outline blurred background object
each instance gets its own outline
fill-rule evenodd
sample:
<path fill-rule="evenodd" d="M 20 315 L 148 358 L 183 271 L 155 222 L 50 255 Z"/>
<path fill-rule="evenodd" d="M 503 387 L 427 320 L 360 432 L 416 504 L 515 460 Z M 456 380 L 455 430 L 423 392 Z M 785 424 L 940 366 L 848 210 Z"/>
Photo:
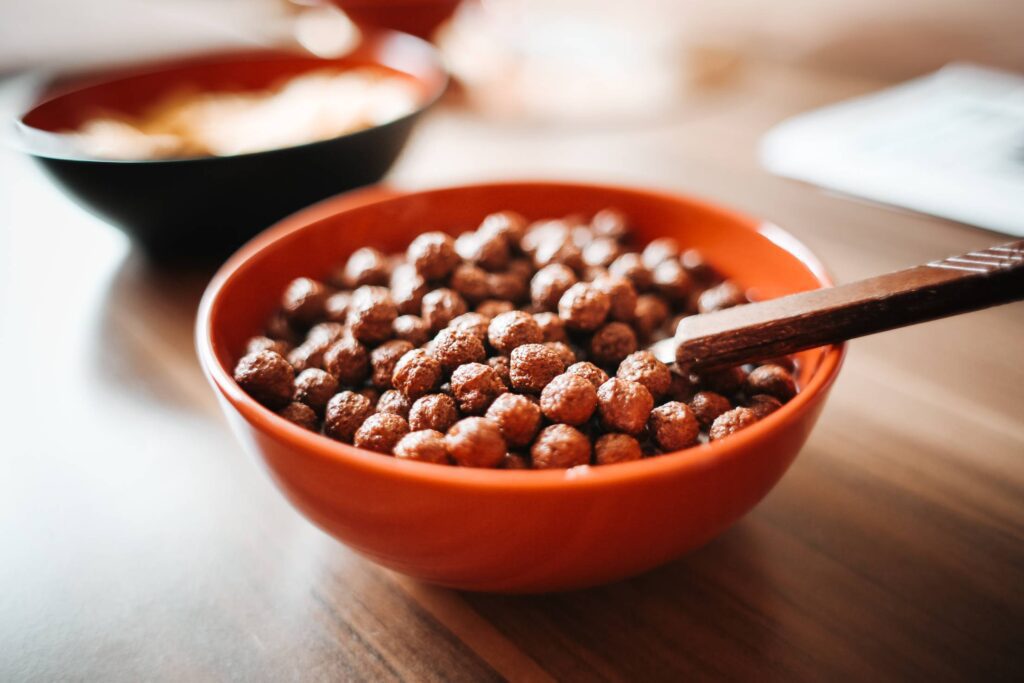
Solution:
<path fill-rule="evenodd" d="M 686 14 L 647 0 L 637 2 L 514 0 L 485 0 L 465 3 L 450 24 L 439 36 L 439 42 L 455 76 L 466 86 L 470 102 L 488 115 L 507 120 L 549 119 L 588 123 L 629 119 L 648 120 L 663 116 L 683 103 L 686 49 L 681 37 Z"/>
<path fill-rule="evenodd" d="M 412 34 L 425 39 L 430 39 L 439 26 L 445 22 L 456 9 L 461 0 L 298 0 L 312 3 L 329 1 L 344 11 L 353 21 L 362 25 L 396 30 Z"/>
<path fill-rule="evenodd" d="M 743 57 L 799 65 L 892 81 L 920 75 L 957 59 L 1018 71 L 1024 69 L 1024 42 L 1020 39 L 1024 16 L 1024 3 L 1006 0 L 907 0 L 897 3 L 880 0 L 779 0 L 769 3 L 753 0 L 700 1 L 696 0 L 465 0 L 456 21 L 464 34 L 469 21 L 485 23 L 500 53 L 518 52 L 526 58 L 541 52 L 571 54 L 610 62 L 608 55 L 622 55 L 631 47 L 639 51 L 637 58 L 680 46 L 729 51 Z M 30 2 L 4 2 L 0 8 L 0 71 L 50 64 L 77 64 L 178 53 L 228 44 L 263 44 L 291 40 L 296 15 L 331 1 L 349 11 L 351 18 L 430 36 L 427 26 L 439 23 L 460 4 L 451 0 L 170 0 L 142 3 L 131 0 L 94 0 L 85 4 L 58 0 L 34 0 Z M 431 19 L 415 26 L 400 24 L 421 12 Z M 601 42 L 584 49 L 585 36 Z"/>
<path fill-rule="evenodd" d="M 220 260 L 268 224 L 327 196 L 380 180 L 403 149 L 417 118 L 442 95 L 448 78 L 431 44 L 404 33 L 367 29 L 349 52 L 327 60 L 296 49 L 235 51 L 168 60 L 121 71 L 106 71 L 45 85 L 35 104 L 18 120 L 16 143 L 40 162 L 56 181 L 86 207 L 138 239 L 152 258 L 168 261 Z M 344 78 L 340 94 L 330 92 Z"/>
<path fill-rule="evenodd" d="M 0 72 L 31 68 L 87 69 L 138 60 L 145 60 L 217 49 L 291 43 L 293 8 L 280 0 L 170 0 L 159 2 L 138 2 L 134 0 L 93 0 L 89 2 L 68 2 L 64 0 L 33 0 L 29 2 L 0 2 Z"/>
<path fill-rule="evenodd" d="M 849 194 L 1024 237 L 1024 77 L 1012 73 L 964 64 L 953 64 L 930 75 L 861 97 L 793 117 L 768 132 L 761 142 L 762 162 L 773 172 Z"/>

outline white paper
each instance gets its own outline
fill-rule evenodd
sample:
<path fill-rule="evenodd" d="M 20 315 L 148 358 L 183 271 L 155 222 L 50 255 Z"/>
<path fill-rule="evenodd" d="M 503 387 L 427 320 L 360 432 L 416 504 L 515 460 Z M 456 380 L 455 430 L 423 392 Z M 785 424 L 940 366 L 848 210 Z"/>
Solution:
<path fill-rule="evenodd" d="M 1015 235 L 1024 236 L 1024 77 L 968 64 L 953 64 L 929 75 L 880 92 L 793 117 L 769 131 L 761 141 L 761 162 L 772 172 L 852 195 Z"/>

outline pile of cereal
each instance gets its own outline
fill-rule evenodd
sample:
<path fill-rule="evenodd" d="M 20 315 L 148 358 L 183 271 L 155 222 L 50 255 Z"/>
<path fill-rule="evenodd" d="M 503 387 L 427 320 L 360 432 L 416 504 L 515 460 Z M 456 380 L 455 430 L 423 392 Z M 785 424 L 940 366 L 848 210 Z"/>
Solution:
<path fill-rule="evenodd" d="M 325 283 L 304 277 L 290 282 L 264 336 L 252 338 L 234 372 L 235 379 L 253 398 L 294 423 L 355 446 L 409 460 L 490 468 L 564 468 L 587 464 L 605 465 L 669 453 L 728 436 L 773 412 L 797 393 L 793 363 L 789 358 L 700 375 L 678 373 L 644 348 L 671 334 L 682 317 L 747 303 L 746 293 L 672 238 L 657 239 L 639 251 L 631 250 L 625 217 L 613 210 L 603 210 L 587 222 L 577 217 L 531 223 L 510 211 L 487 216 L 477 230 L 453 238 L 438 231 L 417 236 L 404 254 L 389 256 L 369 247 L 357 250 Z"/>

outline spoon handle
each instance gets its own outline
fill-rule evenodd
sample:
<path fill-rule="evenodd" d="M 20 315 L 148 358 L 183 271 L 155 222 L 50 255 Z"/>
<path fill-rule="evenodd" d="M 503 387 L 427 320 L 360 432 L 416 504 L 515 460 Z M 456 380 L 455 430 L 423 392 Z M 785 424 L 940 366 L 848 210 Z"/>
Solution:
<path fill-rule="evenodd" d="M 840 286 L 808 291 L 770 300 L 685 318 L 680 323 L 674 339 L 666 340 L 670 344 L 654 349 L 657 356 L 675 361 L 684 369 L 714 369 L 763 360 L 904 326 L 1018 300 L 1024 299 L 1024 241 L 1017 241 Z"/>

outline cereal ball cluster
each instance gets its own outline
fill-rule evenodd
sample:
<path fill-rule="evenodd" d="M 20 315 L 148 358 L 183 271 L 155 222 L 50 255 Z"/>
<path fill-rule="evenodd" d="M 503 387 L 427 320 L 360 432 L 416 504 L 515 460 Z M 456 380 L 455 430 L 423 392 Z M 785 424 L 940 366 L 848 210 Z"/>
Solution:
<path fill-rule="evenodd" d="M 455 238 L 439 231 L 418 235 L 404 253 L 390 255 L 370 246 L 359 249 L 322 280 L 302 276 L 288 283 L 263 333 L 248 340 L 234 370 L 235 381 L 254 399 L 296 425 L 360 448 L 422 463 L 502 469 L 543 469 L 623 463 L 675 452 L 723 438 L 771 415 L 797 394 L 796 366 L 790 357 L 702 374 L 680 373 L 646 350 L 651 343 L 672 335 L 681 318 L 747 303 L 745 289 L 718 274 L 699 253 L 670 238 L 659 238 L 640 248 L 630 242 L 628 218 L 609 208 L 590 218 L 574 216 L 531 223 L 513 211 L 487 215 L 478 227 Z"/>

